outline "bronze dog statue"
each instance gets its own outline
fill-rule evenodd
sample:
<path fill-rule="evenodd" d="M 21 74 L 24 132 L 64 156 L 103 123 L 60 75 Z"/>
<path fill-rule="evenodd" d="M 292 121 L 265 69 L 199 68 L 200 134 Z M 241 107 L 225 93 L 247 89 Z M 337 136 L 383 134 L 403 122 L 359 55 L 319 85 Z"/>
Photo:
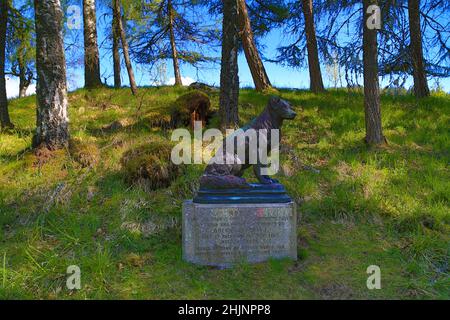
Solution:
<path fill-rule="evenodd" d="M 204 189 L 234 189 L 232 188 L 245 189 L 251 187 L 242 176 L 247 168 L 253 166 L 254 173 L 260 183 L 266 185 L 279 182 L 266 175 L 263 175 L 261 171 L 265 166 L 261 161 L 258 150 L 257 155 L 257 162 L 254 164 L 250 164 L 249 157 L 249 141 L 246 139 L 240 141 L 245 144 L 245 159 L 240 159 L 236 153 L 238 139 L 234 134 L 224 139 L 223 146 L 213 158 L 206 168 L 204 173 L 200 180 L 200 187 Z M 262 138 L 267 142 L 267 151 L 270 152 L 271 148 L 271 130 L 276 129 L 280 130 L 284 120 L 290 120 L 295 118 L 296 114 L 288 102 L 278 97 L 272 97 L 265 109 L 259 116 L 243 127 L 241 132 L 247 132 L 247 130 L 254 129 L 258 136 L 258 142 Z M 226 149 L 226 140 L 233 139 L 233 143 L 235 147 L 231 155 Z M 227 158 L 232 158 L 230 162 L 227 162 Z M 259 135 L 267 135 L 264 137 L 259 137 Z M 218 162 L 218 158 L 223 161 Z M 261 148 L 258 143 L 258 149 Z"/>

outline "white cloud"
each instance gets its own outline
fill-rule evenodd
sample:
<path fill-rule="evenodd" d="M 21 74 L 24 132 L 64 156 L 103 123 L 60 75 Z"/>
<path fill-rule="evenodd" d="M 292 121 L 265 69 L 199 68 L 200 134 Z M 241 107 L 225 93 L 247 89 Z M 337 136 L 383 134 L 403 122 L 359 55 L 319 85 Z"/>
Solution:
<path fill-rule="evenodd" d="M 182 84 L 185 86 L 187 86 L 197 81 L 189 77 L 182 77 Z M 166 84 L 169 85 L 174 85 L 175 83 L 175 78 L 173 77 L 171 78 L 170 78 Z"/>
<path fill-rule="evenodd" d="M 10 98 L 14 98 L 18 96 L 19 94 L 19 79 L 16 77 L 11 77 L 7 76 L 6 79 L 6 85 L 7 97 Z M 27 95 L 35 94 L 36 90 L 36 86 L 35 84 L 31 84 L 28 88 L 26 94 Z"/>

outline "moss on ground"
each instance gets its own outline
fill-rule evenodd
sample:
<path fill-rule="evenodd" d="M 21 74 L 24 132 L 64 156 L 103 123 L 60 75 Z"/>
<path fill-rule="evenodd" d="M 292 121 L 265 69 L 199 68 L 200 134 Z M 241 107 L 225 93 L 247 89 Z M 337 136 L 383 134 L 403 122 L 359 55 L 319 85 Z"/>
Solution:
<path fill-rule="evenodd" d="M 69 140 L 69 152 L 72 158 L 77 162 L 83 167 L 93 167 L 99 162 L 100 158 L 100 152 L 95 142 L 85 141 L 78 138 Z"/>
<path fill-rule="evenodd" d="M 199 90 L 192 90 L 182 95 L 170 106 L 170 110 L 171 122 L 174 127 L 186 126 L 191 123 L 191 114 L 195 111 L 201 116 L 203 120 L 206 120 L 210 111 L 211 103 L 210 99 L 207 94 Z"/>
<path fill-rule="evenodd" d="M 154 138 L 141 146 L 134 147 L 124 153 L 121 159 L 121 163 L 123 168 L 124 179 L 131 185 L 140 186 L 146 191 L 155 190 L 168 187 L 183 171 L 183 167 L 174 164 L 171 160 L 171 152 L 174 145 L 170 140 L 161 138 Z"/>

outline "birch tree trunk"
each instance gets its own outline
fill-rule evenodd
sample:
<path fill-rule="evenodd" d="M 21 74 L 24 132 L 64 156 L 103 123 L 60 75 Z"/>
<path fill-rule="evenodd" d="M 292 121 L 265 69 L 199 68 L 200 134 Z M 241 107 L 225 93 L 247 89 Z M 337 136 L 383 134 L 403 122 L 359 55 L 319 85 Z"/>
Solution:
<path fill-rule="evenodd" d="M 35 0 L 36 52 L 37 86 L 37 128 L 36 133 L 33 139 L 33 146 L 36 147 L 44 146 L 50 149 L 54 149 L 61 148 L 67 145 L 69 137 L 68 125 L 69 121 L 67 109 L 68 105 L 67 96 L 66 73 L 66 68 L 63 39 L 63 12 L 61 8 L 60 0 Z"/>
<path fill-rule="evenodd" d="M 416 97 L 420 98 L 425 97 L 430 95 L 429 87 L 428 87 L 425 69 L 424 64 L 422 42 L 422 35 L 420 25 L 420 0 L 408 0 L 408 7 L 409 23 L 410 37 L 411 41 L 410 46 L 413 69 L 414 86 L 414 90 Z"/>
<path fill-rule="evenodd" d="M 126 34 L 124 26 L 123 25 L 122 18 L 121 16 L 118 20 L 118 24 L 122 46 L 122 49 L 126 66 L 129 78 L 130 87 L 133 95 L 137 95 L 137 87 L 133 70 L 130 57 L 129 54 L 129 50 L 128 43 L 126 38 Z M 119 13 L 120 11 L 120 1 L 118 0 L 114 0 L 115 4 L 119 9 Z"/>
<path fill-rule="evenodd" d="M 24 37 L 24 32 L 25 31 L 21 31 L 18 36 L 19 43 L 17 55 L 17 60 L 19 71 L 19 98 L 25 97 L 27 89 L 31 83 L 33 75 L 32 71 L 28 68 L 25 60 L 27 40 L 25 35 Z M 22 21 L 17 22 L 20 26 L 19 29 L 24 30 L 26 27 L 25 23 Z"/>
<path fill-rule="evenodd" d="M 253 33 L 250 20 L 248 13 L 247 6 L 245 0 L 238 0 L 239 8 L 239 23 L 241 38 L 242 43 L 247 62 L 252 75 L 253 80 L 256 90 L 261 92 L 271 88 L 272 86 L 266 72 L 258 51 L 256 47 Z"/>
<path fill-rule="evenodd" d="M 182 85 L 182 82 L 180 70 L 178 58 L 178 54 L 175 41 L 174 30 L 174 22 L 175 14 L 171 0 L 168 0 L 169 23 L 169 29 L 170 43 L 172 51 L 172 55 L 174 72 L 175 81 L 175 85 Z"/>
<path fill-rule="evenodd" d="M 26 72 L 29 71 L 25 65 L 24 66 L 23 60 L 20 56 L 18 59 L 19 71 L 19 98 L 25 97 L 26 96 L 26 92 L 28 88 L 31 83 L 32 75 L 30 72 Z"/>
<path fill-rule="evenodd" d="M 95 0 L 83 0 L 83 13 L 84 35 L 84 56 L 85 78 L 85 88 L 94 88 L 102 86 L 100 75 L 100 71 L 99 54 L 97 40 L 96 13 Z"/>
<path fill-rule="evenodd" d="M 238 55 L 239 35 L 238 12 L 238 0 L 223 0 L 223 21 L 222 44 L 221 79 L 220 80 L 220 101 L 219 110 L 221 117 L 221 121 L 222 129 L 238 127 L 239 122 L 238 111 L 239 82 L 238 69 Z"/>
<path fill-rule="evenodd" d="M 320 66 L 319 59 L 317 43 L 313 11 L 313 5 L 312 0 L 302 0 L 302 8 L 305 20 L 305 26 L 307 45 L 308 57 L 308 61 L 310 80 L 310 90 L 315 93 L 319 93 L 325 91 L 324 88 Z"/>
<path fill-rule="evenodd" d="M 363 15 L 364 19 L 363 24 L 363 47 L 364 81 L 364 97 L 365 115 L 366 137 L 366 142 L 369 144 L 380 144 L 386 141 L 382 132 L 381 114 L 378 69 L 377 29 L 368 29 L 366 21 L 367 17 L 366 13 L 369 6 L 373 4 L 377 5 L 378 4 L 377 0 L 363 0 Z"/>
<path fill-rule="evenodd" d="M 0 122 L 1 128 L 8 128 L 13 127 L 9 116 L 7 95 L 6 88 L 5 68 L 6 36 L 7 30 L 8 8 L 8 4 L 6 0 L 0 0 Z"/>

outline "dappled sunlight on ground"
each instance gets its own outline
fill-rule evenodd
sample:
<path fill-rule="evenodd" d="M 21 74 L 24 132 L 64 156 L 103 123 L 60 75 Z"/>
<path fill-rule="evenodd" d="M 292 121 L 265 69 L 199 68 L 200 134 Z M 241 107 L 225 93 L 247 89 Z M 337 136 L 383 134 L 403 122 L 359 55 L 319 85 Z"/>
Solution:
<path fill-rule="evenodd" d="M 79 90 L 70 94 L 70 135 L 82 142 L 96 145 L 100 159 L 96 164 L 83 167 L 67 149 L 48 157 L 34 154 L 30 148 L 35 119 L 35 97 L 12 100 L 10 104 L 11 117 L 17 129 L 0 134 L 0 264 L 5 267 L 0 276 L 0 298 L 188 298 L 199 299 L 228 298 L 279 299 L 324 298 L 337 299 L 360 298 L 448 298 L 450 217 L 449 202 L 450 176 L 448 168 L 450 146 L 448 129 L 450 97 L 444 95 L 431 97 L 419 102 L 411 96 L 382 96 L 382 114 L 388 145 L 369 149 L 364 143 L 363 95 L 339 90 L 317 95 L 304 91 L 281 90 L 280 95 L 292 103 L 299 117 L 294 121 L 286 121 L 282 131 L 281 170 L 277 177 L 286 187 L 299 206 L 301 221 L 298 231 L 300 261 L 274 261 L 253 265 L 242 264 L 233 269 L 221 270 L 191 265 L 181 260 L 181 203 L 196 192 L 204 165 L 191 165 L 169 188 L 146 192 L 126 182 L 120 160 L 123 154 L 132 148 L 149 142 L 155 135 L 170 138 L 170 129 L 164 127 L 170 104 L 188 89 L 180 87 L 140 88 L 137 98 L 131 97 L 128 89 Z M 240 97 L 240 116 L 243 123 L 261 113 L 270 96 L 259 94 L 252 90 L 242 90 Z M 67 266 L 75 264 L 81 267 L 83 288 L 79 291 L 69 292 L 65 286 Z M 368 265 L 379 265 L 382 273 L 382 290 L 369 291 L 366 286 Z M 212 109 L 218 109 L 218 94 L 211 95 Z M 210 127 L 218 122 L 213 117 Z"/>

